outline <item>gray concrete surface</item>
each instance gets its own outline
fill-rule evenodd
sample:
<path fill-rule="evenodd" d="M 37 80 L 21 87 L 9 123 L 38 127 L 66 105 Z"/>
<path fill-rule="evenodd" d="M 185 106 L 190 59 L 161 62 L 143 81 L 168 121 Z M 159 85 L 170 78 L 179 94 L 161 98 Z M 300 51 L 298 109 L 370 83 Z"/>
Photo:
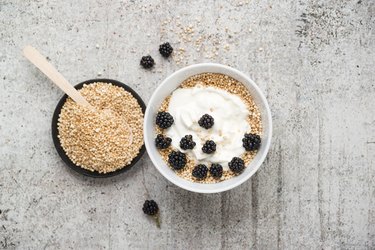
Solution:
<path fill-rule="evenodd" d="M 0 0 L 0 248 L 5 249 L 286 249 L 375 249 L 375 90 L 374 1 L 370 0 L 292 0 L 276 1 L 247 0 L 216 1 L 210 0 L 184 1 L 160 0 L 138 1 L 42 1 Z M 260 171 L 242 186 L 222 194 L 202 195 L 182 190 L 165 180 L 152 165 L 147 155 L 130 171 L 118 177 L 102 180 L 85 178 L 69 170 L 56 153 L 51 138 L 50 124 L 53 111 L 62 93 L 34 67 L 21 56 L 22 46 L 32 44 L 45 54 L 72 83 L 101 76 L 120 80 L 135 88 L 147 102 L 152 92 L 165 77 L 183 66 L 199 62 L 217 62 L 233 66 L 251 76 L 265 93 L 272 109 L 274 122 L 274 136 L 271 150 Z M 150 196 L 161 205 L 162 227 L 159 231 L 152 222 L 142 214 L 141 205 L 146 198 L 145 187 L 150 190 Z M 169 40 L 174 47 L 186 49 L 170 60 L 163 60 L 157 51 L 158 44 Z M 153 71 L 145 71 L 139 67 L 140 57 L 150 52 L 157 64 Z M 189 24 L 195 32 L 187 35 Z"/>

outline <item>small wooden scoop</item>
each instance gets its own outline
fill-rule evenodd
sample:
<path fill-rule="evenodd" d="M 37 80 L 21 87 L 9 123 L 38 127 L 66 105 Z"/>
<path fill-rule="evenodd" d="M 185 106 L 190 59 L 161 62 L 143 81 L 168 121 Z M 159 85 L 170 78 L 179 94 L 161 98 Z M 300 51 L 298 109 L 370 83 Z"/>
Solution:
<path fill-rule="evenodd" d="M 54 83 L 63 91 L 77 103 L 81 105 L 89 108 L 94 110 L 94 107 L 88 103 L 86 99 L 58 72 L 54 66 L 47 61 L 45 57 L 41 54 L 34 48 L 28 45 L 23 49 L 23 53 L 26 58 L 38 68 Z"/>
<path fill-rule="evenodd" d="M 47 61 L 45 57 L 41 54 L 33 47 L 28 45 L 23 50 L 24 56 L 38 68 L 63 91 L 77 103 L 92 110 L 96 111 L 96 109 L 90 104 L 87 101 L 62 75 L 58 72 L 54 66 Z M 124 126 L 126 126 L 129 132 L 129 147 L 132 143 L 133 139 L 133 135 L 131 127 L 124 121 Z"/>

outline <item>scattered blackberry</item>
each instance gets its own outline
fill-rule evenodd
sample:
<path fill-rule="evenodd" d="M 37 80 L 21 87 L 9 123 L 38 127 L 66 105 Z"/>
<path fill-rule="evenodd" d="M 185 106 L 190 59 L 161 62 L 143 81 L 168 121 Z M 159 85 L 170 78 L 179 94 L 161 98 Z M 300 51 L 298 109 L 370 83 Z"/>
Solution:
<path fill-rule="evenodd" d="M 244 170 L 245 166 L 244 162 L 241 158 L 237 157 L 234 157 L 228 164 L 229 167 L 232 172 L 236 173 L 240 173 Z"/>
<path fill-rule="evenodd" d="M 172 139 L 168 137 L 164 137 L 162 134 L 158 134 L 156 138 L 155 139 L 155 144 L 157 148 L 161 149 L 165 149 L 169 147 L 171 145 Z"/>
<path fill-rule="evenodd" d="M 146 200 L 143 205 L 143 207 L 142 209 L 145 214 L 152 216 L 156 223 L 158 228 L 160 228 L 160 227 L 159 209 L 157 203 L 153 200 Z"/>
<path fill-rule="evenodd" d="M 206 129 L 207 129 L 211 128 L 214 124 L 214 118 L 211 116 L 207 114 L 204 115 L 199 119 L 198 124 L 202 127 Z"/>
<path fill-rule="evenodd" d="M 155 63 L 153 58 L 152 57 L 148 55 L 149 56 L 143 56 L 140 62 L 141 65 L 146 69 L 152 68 L 153 67 Z"/>
<path fill-rule="evenodd" d="M 261 139 L 259 135 L 250 133 L 249 134 L 245 134 L 243 140 L 242 138 L 243 146 L 246 150 L 246 151 L 250 151 L 257 150 L 260 148 L 261 143 Z"/>
<path fill-rule="evenodd" d="M 202 151 L 207 154 L 210 154 L 216 151 L 216 143 L 214 141 L 210 140 L 206 141 L 202 148 Z"/>
<path fill-rule="evenodd" d="M 160 54 L 164 57 L 168 57 L 172 54 L 173 50 L 173 49 L 169 42 L 162 44 L 159 46 L 159 50 Z"/>
<path fill-rule="evenodd" d="M 219 164 L 212 164 L 209 170 L 210 173 L 212 177 L 217 178 L 218 178 L 222 177 L 223 171 L 223 167 Z"/>
<path fill-rule="evenodd" d="M 143 205 L 143 209 L 142 209 L 145 214 L 154 216 L 155 215 L 158 213 L 159 209 L 157 203 L 153 200 L 146 200 Z"/>
<path fill-rule="evenodd" d="M 201 180 L 202 179 L 206 178 L 208 171 L 208 170 L 207 166 L 203 164 L 200 164 L 196 166 L 195 167 L 192 172 L 192 176 L 196 178 Z"/>
<path fill-rule="evenodd" d="M 187 162 L 186 156 L 184 153 L 177 151 L 173 151 L 169 154 L 168 158 L 168 162 L 175 170 L 179 170 L 185 167 L 185 166 Z"/>
<path fill-rule="evenodd" d="M 192 136 L 193 135 L 186 135 L 181 139 L 180 144 L 181 149 L 185 150 L 189 149 L 193 149 L 195 147 L 196 143 L 193 141 Z"/>
<path fill-rule="evenodd" d="M 160 128 L 164 129 L 168 128 L 174 123 L 174 119 L 173 118 L 170 114 L 171 113 L 165 112 L 159 112 L 156 117 L 156 123 Z"/>

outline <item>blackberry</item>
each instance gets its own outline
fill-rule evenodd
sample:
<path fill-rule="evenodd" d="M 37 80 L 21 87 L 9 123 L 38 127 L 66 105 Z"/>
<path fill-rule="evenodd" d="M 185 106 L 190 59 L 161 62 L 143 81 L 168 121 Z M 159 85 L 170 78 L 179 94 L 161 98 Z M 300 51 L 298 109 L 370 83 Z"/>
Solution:
<path fill-rule="evenodd" d="M 210 173 L 212 177 L 217 178 L 218 178 L 222 177 L 223 171 L 223 167 L 219 164 L 212 164 L 209 170 Z"/>
<path fill-rule="evenodd" d="M 181 139 L 180 144 L 181 149 L 185 150 L 189 149 L 193 149 L 195 147 L 196 143 L 193 141 L 192 136 L 193 135 L 186 135 Z"/>
<path fill-rule="evenodd" d="M 157 148 L 161 149 L 165 149 L 169 147 L 171 145 L 172 139 L 168 137 L 164 137 L 162 134 L 158 134 L 156 138 L 155 139 L 155 144 Z"/>
<path fill-rule="evenodd" d="M 145 214 L 152 216 L 156 223 L 158 228 L 160 228 L 160 224 L 159 209 L 157 203 L 153 200 L 146 200 L 143 205 L 143 207 L 142 209 Z"/>
<path fill-rule="evenodd" d="M 201 180 L 202 179 L 206 178 L 208 171 L 208 170 L 207 166 L 203 164 L 200 164 L 196 166 L 195 167 L 192 172 L 192 176 L 196 178 Z"/>
<path fill-rule="evenodd" d="M 154 216 L 155 215 L 158 213 L 159 209 L 157 203 L 153 200 L 146 200 L 143 205 L 143 207 L 142 209 L 145 214 Z"/>
<path fill-rule="evenodd" d="M 174 123 L 174 119 L 173 118 L 170 114 L 171 113 L 165 112 L 159 112 L 156 117 L 156 123 L 160 128 L 164 129 L 168 128 Z"/>
<path fill-rule="evenodd" d="M 245 134 L 243 140 L 242 138 L 243 146 L 246 150 L 246 151 L 250 151 L 257 150 L 260 148 L 261 143 L 261 139 L 259 135 L 250 133 L 249 134 Z"/>
<path fill-rule="evenodd" d="M 181 152 L 177 151 L 172 151 L 168 156 L 168 162 L 175 170 L 179 170 L 185 167 L 186 163 L 187 163 L 187 159 L 185 154 Z"/>
<path fill-rule="evenodd" d="M 244 162 L 241 158 L 237 157 L 234 157 L 228 164 L 229 167 L 232 172 L 236 173 L 240 173 L 244 170 L 245 166 Z"/>
<path fill-rule="evenodd" d="M 211 116 L 207 114 L 204 115 L 199 119 L 198 124 L 202 127 L 206 129 L 207 129 L 211 128 L 214 124 L 214 118 Z"/>
<path fill-rule="evenodd" d="M 214 141 L 210 140 L 206 141 L 202 148 L 202 151 L 207 154 L 210 154 L 216 151 L 216 143 Z"/>
<path fill-rule="evenodd" d="M 140 62 L 140 66 L 141 65 L 146 69 L 152 68 L 153 67 L 155 63 L 153 58 L 152 57 L 148 55 L 149 56 L 143 56 Z"/>
<path fill-rule="evenodd" d="M 165 43 L 160 45 L 159 47 L 159 51 L 162 56 L 167 58 L 168 57 L 172 54 L 173 50 L 173 49 L 169 42 L 167 42 Z"/>

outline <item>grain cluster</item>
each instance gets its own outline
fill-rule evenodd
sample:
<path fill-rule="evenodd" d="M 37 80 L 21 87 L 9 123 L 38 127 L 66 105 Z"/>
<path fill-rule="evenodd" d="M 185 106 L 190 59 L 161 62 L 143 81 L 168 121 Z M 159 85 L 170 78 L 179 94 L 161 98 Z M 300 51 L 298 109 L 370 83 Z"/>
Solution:
<path fill-rule="evenodd" d="M 138 154 L 143 144 L 143 115 L 141 107 L 136 99 L 128 92 L 122 88 L 108 83 L 97 82 L 92 84 L 84 85 L 80 92 L 93 107 L 94 105 L 95 111 L 76 104 L 72 99 L 68 98 L 62 108 L 58 122 L 58 137 L 65 152 L 72 162 L 78 166 L 91 171 L 96 171 L 100 173 L 106 173 L 115 171 L 129 165 Z"/>

